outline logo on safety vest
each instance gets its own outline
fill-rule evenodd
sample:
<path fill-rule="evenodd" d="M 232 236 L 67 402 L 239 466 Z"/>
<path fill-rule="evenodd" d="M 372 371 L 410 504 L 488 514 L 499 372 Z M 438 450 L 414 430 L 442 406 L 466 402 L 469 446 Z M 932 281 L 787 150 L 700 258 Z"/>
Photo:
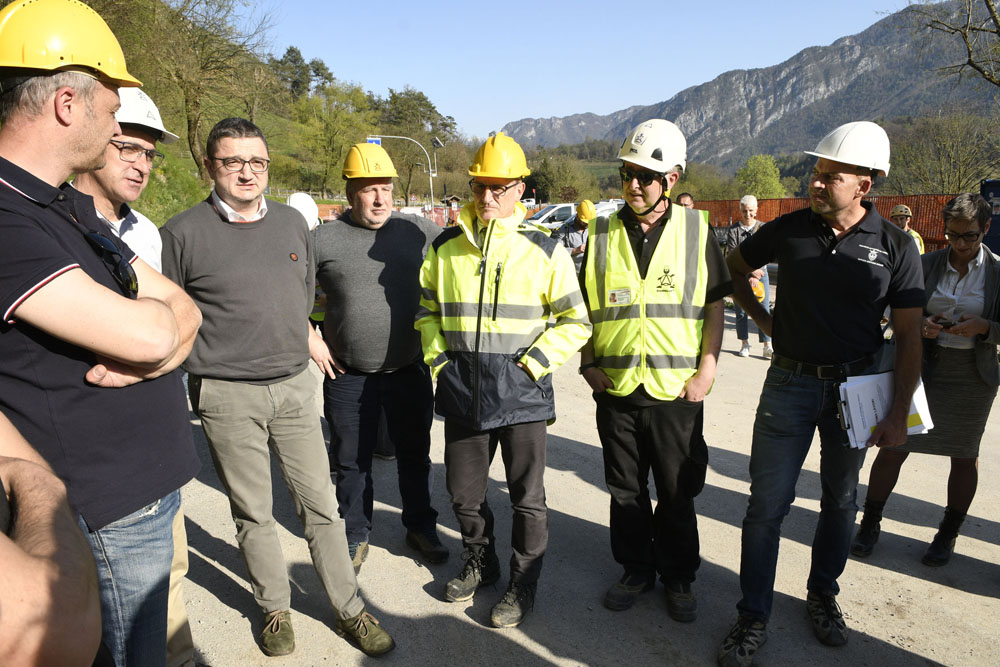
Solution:
<path fill-rule="evenodd" d="M 663 267 L 663 274 L 659 277 L 657 291 L 664 292 L 673 291 L 675 288 L 674 276 L 668 267 Z"/>

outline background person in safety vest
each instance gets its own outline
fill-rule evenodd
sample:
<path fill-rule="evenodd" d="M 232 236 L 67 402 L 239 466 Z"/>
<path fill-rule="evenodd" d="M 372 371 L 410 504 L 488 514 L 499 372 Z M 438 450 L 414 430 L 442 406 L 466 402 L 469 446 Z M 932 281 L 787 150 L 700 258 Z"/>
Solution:
<path fill-rule="evenodd" d="M 71 507 L 77 513 L 96 559 L 101 598 L 103 641 L 117 666 L 165 664 L 168 582 L 173 551 L 171 524 L 179 507 L 179 489 L 197 473 L 199 465 L 189 425 L 186 401 L 179 374 L 170 372 L 187 356 L 202 318 L 190 298 L 131 251 L 96 215 L 94 199 L 65 184 L 66 177 L 106 166 L 109 139 L 121 133 L 115 114 L 119 107 L 118 87 L 141 85 L 127 72 L 121 47 L 101 17 L 83 3 L 67 0 L 39 0 L 9 4 L 0 13 L 0 266 L 0 311 L 6 324 L 0 331 L 0 408 L 65 483 Z"/>
<path fill-rule="evenodd" d="M 594 204 L 589 200 L 583 200 L 577 208 L 575 216 L 560 227 L 552 234 L 553 238 L 559 240 L 570 253 L 573 258 L 577 273 L 581 268 L 586 245 L 588 230 L 588 223 L 597 216 Z"/>
<path fill-rule="evenodd" d="M 179 137 L 164 128 L 158 108 L 146 93 L 137 88 L 120 88 L 119 95 L 121 105 L 115 115 L 122 131 L 109 142 L 106 151 L 106 165 L 101 169 L 79 174 L 72 183 L 77 190 L 93 197 L 98 217 L 144 261 L 158 272 L 161 268 L 161 240 L 156 224 L 128 205 L 140 197 L 147 184 L 150 172 L 164 160 L 163 154 L 156 150 L 156 142 L 173 143 Z M 177 511 L 172 526 L 174 555 L 170 576 L 167 629 L 167 667 L 193 664 L 195 656 L 193 640 L 184 603 L 182 583 L 188 568 L 188 550 L 183 511 Z"/>
<path fill-rule="evenodd" d="M 908 206 L 900 204 L 893 207 L 890 214 L 890 220 L 899 227 L 908 233 L 913 239 L 916 244 L 921 255 L 925 254 L 925 248 L 922 236 L 909 226 L 912 219 L 912 212 Z"/>
<path fill-rule="evenodd" d="M 810 207 L 784 215 L 766 224 L 726 257 L 733 278 L 734 298 L 773 339 L 775 349 L 756 413 L 749 470 L 751 479 L 750 496 L 742 530 L 741 590 L 737 621 L 717 652 L 719 665 L 749 665 L 766 638 L 766 624 L 771 612 L 781 524 L 794 499 L 799 472 L 818 429 L 821 449 L 820 477 L 822 490 L 805 603 L 815 636 L 823 645 L 840 646 L 848 641 L 846 625 L 837 601 L 838 579 L 845 568 L 857 509 L 856 488 L 866 449 L 853 449 L 838 417 L 838 384 L 847 377 L 875 373 L 884 344 L 880 320 L 888 305 L 895 334 L 895 387 L 892 408 L 871 435 L 867 446 L 894 447 L 907 441 L 907 419 L 912 393 L 919 378 L 921 350 L 920 324 L 925 290 L 918 253 L 909 235 L 879 215 L 870 202 L 864 201 L 877 175 L 889 173 L 889 140 L 882 127 L 866 121 L 845 124 L 824 137 L 810 154 L 817 158 L 809 186 Z M 772 316 L 751 293 L 748 275 L 771 262 L 778 262 L 780 287 Z"/>
<path fill-rule="evenodd" d="M 324 374 L 324 413 L 336 437 L 331 442 L 331 459 L 340 514 L 345 519 L 348 544 L 356 571 L 367 556 L 373 517 L 372 457 L 381 437 L 390 441 L 396 457 L 406 543 L 434 565 L 449 557 L 436 532 L 437 513 L 430 503 L 430 432 L 433 416 L 433 394 L 429 370 L 421 357 L 420 336 L 412 327 L 420 296 L 419 270 L 427 249 L 442 229 L 428 219 L 392 211 L 393 178 L 398 175 L 386 151 L 378 144 L 358 143 L 349 150 L 342 169 L 350 208 L 337 219 L 314 230 L 313 237 L 317 280 L 327 295 L 325 336 L 313 346 L 313 359 Z"/>
<path fill-rule="evenodd" d="M 189 292 L 204 312 L 204 324 L 184 368 L 188 371 L 191 403 L 202 423 L 217 473 L 229 498 L 239 546 L 246 563 L 256 602 L 265 616 L 260 646 L 267 656 L 287 655 L 295 650 L 294 634 L 290 618 L 291 590 L 272 511 L 270 452 L 276 456 L 304 530 L 314 567 L 337 616 L 336 633 L 349 636 L 367 655 L 380 655 L 395 647 L 392 639 L 366 611 L 349 558 L 343 520 L 338 515 L 326 450 L 315 402 L 316 383 L 309 371 L 311 347 L 318 338 L 308 319 L 314 300 L 315 271 L 310 234 L 300 214 L 291 207 L 263 198 L 268 181 L 269 151 L 261 129 L 246 119 L 230 118 L 216 122 L 207 139 L 205 166 L 215 186 L 205 201 L 173 217 L 161 228 L 164 273 Z"/>
<path fill-rule="evenodd" d="M 560 244 L 535 227 L 522 224 L 527 210 L 519 201 L 525 187 L 522 179 L 530 173 L 521 146 L 500 132 L 479 147 L 469 171 L 473 202 L 463 207 L 457 225 L 441 233 L 428 252 L 420 272 L 421 297 L 415 325 L 421 334 L 425 359 L 437 380 L 435 411 L 445 418 L 445 456 L 447 484 L 462 534 L 464 569 L 446 585 L 445 598 L 453 602 L 471 600 L 480 584 L 494 584 L 501 576 L 494 541 L 492 512 L 486 500 L 489 466 L 499 442 L 513 508 L 511 578 L 506 594 L 492 609 L 491 620 L 495 627 L 516 627 L 532 608 L 548 537 L 544 485 L 546 421 L 555 417 L 551 373 L 579 349 L 590 335 L 590 325 L 569 255 Z"/>
<path fill-rule="evenodd" d="M 610 527 L 612 554 L 625 571 L 605 595 L 604 605 L 611 610 L 628 610 L 639 594 L 653 589 L 658 574 L 664 585 L 669 616 L 680 622 L 694 621 L 698 607 L 691 586 L 700 563 L 698 528 L 693 500 L 704 484 L 708 453 L 703 436 L 704 400 L 714 381 L 724 322 L 723 298 L 732 290 L 719 245 L 700 212 L 672 203 L 668 194 L 686 165 L 686 140 L 678 128 L 667 120 L 656 119 L 640 123 L 626 138 L 619 153 L 625 207 L 608 218 L 592 221 L 583 275 L 594 335 L 582 352 L 581 372 L 595 393 L 597 426 L 603 448 L 606 482 L 611 496 Z M 650 468 L 656 485 L 658 505 L 653 513 L 648 488 Z"/>
<path fill-rule="evenodd" d="M 726 229 L 725 253 L 728 254 L 736 249 L 747 238 L 759 230 L 761 225 L 757 217 L 758 203 L 755 195 L 745 195 L 740 200 L 740 221 Z M 750 275 L 751 290 L 762 304 L 765 310 L 770 311 L 770 287 L 767 266 L 754 270 Z M 750 357 L 748 315 L 738 304 L 734 304 L 737 337 L 741 345 L 738 353 L 740 357 Z M 766 359 L 770 359 L 773 353 L 769 336 L 762 330 L 758 328 L 759 341 L 763 344 L 762 356 Z"/>

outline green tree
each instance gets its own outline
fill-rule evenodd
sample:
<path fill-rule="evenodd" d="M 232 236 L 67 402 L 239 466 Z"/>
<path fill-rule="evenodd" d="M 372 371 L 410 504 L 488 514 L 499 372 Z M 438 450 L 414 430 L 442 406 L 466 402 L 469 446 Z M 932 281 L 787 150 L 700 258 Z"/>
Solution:
<path fill-rule="evenodd" d="M 580 167 L 578 163 L 570 158 L 558 155 L 543 157 L 540 163 L 532 169 L 532 173 L 526 178 L 527 192 L 535 189 L 537 200 L 549 202 L 574 202 L 584 198 L 594 198 L 599 191 L 597 179 Z"/>
<path fill-rule="evenodd" d="M 716 166 L 703 163 L 689 162 L 680 179 L 673 189 L 673 193 L 688 192 L 694 196 L 696 201 L 706 200 L 710 201 L 734 199 L 740 197 L 739 188 L 733 178 Z"/>
<path fill-rule="evenodd" d="M 741 195 L 751 194 L 760 199 L 784 198 L 787 192 L 781 182 L 781 176 L 774 158 L 769 155 L 752 155 L 747 161 L 744 166 L 736 172 L 735 180 Z"/>
<path fill-rule="evenodd" d="M 312 80 L 312 71 L 309 64 L 305 60 L 300 50 L 294 46 L 289 46 L 283 56 L 279 59 L 272 59 L 270 64 L 279 80 L 283 83 L 293 100 L 298 100 L 309 93 Z"/>

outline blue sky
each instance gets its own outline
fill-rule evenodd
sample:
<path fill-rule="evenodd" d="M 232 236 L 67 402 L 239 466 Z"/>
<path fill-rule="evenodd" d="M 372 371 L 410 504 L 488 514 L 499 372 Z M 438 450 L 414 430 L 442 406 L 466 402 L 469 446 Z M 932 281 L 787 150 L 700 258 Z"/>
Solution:
<path fill-rule="evenodd" d="M 511 121 L 529 117 L 563 116 L 585 112 L 607 114 L 630 106 L 657 103 L 690 86 L 701 84 L 728 70 L 765 67 L 782 62 L 806 47 L 830 44 L 838 38 L 857 33 L 907 4 L 906 0 L 838 0 L 828 3 L 782 0 L 767 2 L 633 2 L 553 1 L 487 3 L 443 1 L 431 2 L 386 0 L 369 2 L 271 0 L 267 10 L 271 22 L 270 51 L 280 57 L 289 45 L 298 47 L 307 61 L 321 57 L 339 80 L 357 83 L 381 95 L 408 85 L 425 93 L 443 114 L 454 116 L 462 134 L 481 137 Z"/>

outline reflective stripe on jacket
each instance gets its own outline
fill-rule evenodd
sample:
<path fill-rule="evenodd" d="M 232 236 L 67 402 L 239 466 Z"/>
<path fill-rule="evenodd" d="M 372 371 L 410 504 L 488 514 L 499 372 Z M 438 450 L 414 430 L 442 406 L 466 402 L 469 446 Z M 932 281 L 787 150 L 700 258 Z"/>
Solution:
<path fill-rule="evenodd" d="M 587 296 L 594 328 L 595 362 L 615 384 L 609 393 L 619 396 L 629 395 L 641 384 L 649 395 L 656 399 L 673 400 L 679 395 L 685 383 L 697 370 L 700 358 L 708 273 L 705 255 L 706 240 L 711 231 L 699 213 L 672 203 L 671 215 L 662 232 L 643 281 L 626 231 L 616 212 L 610 217 L 599 217 L 590 223 L 586 276 Z"/>
<path fill-rule="evenodd" d="M 420 331 L 425 360 L 437 380 L 436 413 L 478 430 L 554 418 L 551 372 L 579 350 L 589 337 L 591 329 L 572 260 L 559 242 L 522 222 L 526 211 L 519 202 L 512 217 L 490 221 L 480 244 L 479 223 L 472 203 L 462 209 L 457 226 L 442 232 L 429 249 L 420 271 L 421 297 L 415 327 Z M 531 376 L 516 365 L 519 361 L 530 371 Z"/>

